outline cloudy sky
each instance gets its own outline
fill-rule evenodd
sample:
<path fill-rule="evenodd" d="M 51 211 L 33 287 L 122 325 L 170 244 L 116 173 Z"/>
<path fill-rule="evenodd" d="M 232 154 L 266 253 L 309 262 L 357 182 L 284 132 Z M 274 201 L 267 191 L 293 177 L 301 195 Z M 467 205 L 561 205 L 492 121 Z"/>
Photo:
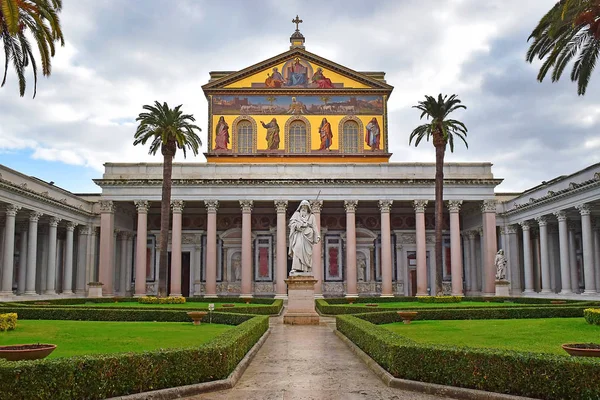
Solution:
<path fill-rule="evenodd" d="M 529 32 L 556 0 L 329 0 L 325 1 L 301 0 L 65 0 L 61 16 L 66 43 L 53 60 L 53 76 L 39 81 L 37 98 L 32 99 L 32 76 L 26 97 L 19 98 L 14 72 L 9 75 L 9 82 L 0 91 L 0 164 L 43 179 L 76 193 L 100 191 L 90 179 L 102 176 L 104 162 L 161 161 L 160 157 L 147 156 L 147 147 L 132 147 L 135 119 L 144 104 L 166 101 L 171 105 L 183 104 L 184 111 L 195 114 L 206 143 L 207 103 L 200 87 L 208 81 L 210 70 L 239 70 L 289 49 L 289 37 L 294 30 L 291 20 L 299 13 L 307 50 L 356 70 L 386 71 L 387 82 L 395 87 L 388 105 L 391 161 L 435 162 L 433 146 L 424 142 L 418 149 L 407 146 L 410 131 L 420 123 L 418 111 L 410 108 L 427 94 L 456 93 L 469 108 L 456 114 L 469 128 L 469 150 L 459 145 L 446 161 L 491 161 L 495 176 L 505 179 L 496 191 L 521 191 L 557 176 L 572 173 L 600 160 L 600 71 L 596 71 L 585 97 L 577 97 L 575 84 L 564 78 L 560 83 L 536 82 L 537 66 L 524 62 Z M 188 157 L 187 161 L 204 161 L 204 157 Z"/>

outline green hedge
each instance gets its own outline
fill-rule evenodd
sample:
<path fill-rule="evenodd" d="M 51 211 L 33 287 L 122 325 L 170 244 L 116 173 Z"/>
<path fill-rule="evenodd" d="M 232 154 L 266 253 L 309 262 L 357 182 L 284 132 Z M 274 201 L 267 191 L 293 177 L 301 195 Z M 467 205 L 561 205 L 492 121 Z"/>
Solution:
<path fill-rule="evenodd" d="M 0 314 L 0 332 L 4 331 L 13 330 L 16 328 L 17 323 L 17 319 L 18 317 L 16 313 L 8 313 L 4 314 Z"/>
<path fill-rule="evenodd" d="M 138 303 L 143 304 L 186 304 L 186 298 L 181 296 L 155 297 L 157 296 L 142 296 L 138 298 Z"/>
<path fill-rule="evenodd" d="M 600 309 L 594 309 L 590 308 L 584 310 L 584 316 L 587 323 L 594 325 L 600 325 Z"/>
<path fill-rule="evenodd" d="M 600 362 L 590 359 L 572 358 L 564 356 L 474 348 L 426 345 L 417 343 L 369 322 L 353 316 L 338 316 L 336 319 L 337 329 L 347 337 L 395 377 L 412 380 L 551 400 L 559 399 L 586 400 L 600 398 Z"/>
<path fill-rule="evenodd" d="M 251 318 L 204 345 L 193 348 L 134 353 L 126 353 L 110 355 L 83 356 L 45 360 L 14 362 L 0 361 L 0 399 L 22 400 L 65 399 L 101 399 L 216 380 L 225 379 L 235 368 L 244 356 L 269 328 L 268 316 L 247 316 Z M 220 314 L 226 318 L 241 317 L 234 315 Z"/>
<path fill-rule="evenodd" d="M 460 303 L 464 297 L 460 296 L 422 296 L 420 297 L 416 297 L 417 301 L 420 303 Z"/>

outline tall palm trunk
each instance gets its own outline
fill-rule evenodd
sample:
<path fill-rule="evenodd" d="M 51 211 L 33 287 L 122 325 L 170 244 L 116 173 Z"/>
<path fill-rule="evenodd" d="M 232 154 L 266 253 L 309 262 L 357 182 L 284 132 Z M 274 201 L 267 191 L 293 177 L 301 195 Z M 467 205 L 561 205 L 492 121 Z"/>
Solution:
<path fill-rule="evenodd" d="M 172 162 L 176 148 L 174 144 L 168 143 L 162 146 L 161 151 L 164 157 L 163 168 L 163 179 L 161 205 L 161 223 L 160 246 L 159 271 L 159 281 L 158 296 L 166 296 L 167 292 L 168 249 L 170 217 L 170 208 L 171 190 L 172 184 L 171 180 L 172 174 Z"/>
<path fill-rule="evenodd" d="M 443 216 L 443 189 L 444 171 L 443 173 L 446 144 L 443 138 L 442 132 L 436 130 L 433 135 L 433 141 L 436 151 L 436 163 L 435 186 L 435 260 L 436 276 L 435 295 L 439 295 L 443 294 L 443 287 L 442 283 L 443 277 L 443 265 L 442 242 Z"/>

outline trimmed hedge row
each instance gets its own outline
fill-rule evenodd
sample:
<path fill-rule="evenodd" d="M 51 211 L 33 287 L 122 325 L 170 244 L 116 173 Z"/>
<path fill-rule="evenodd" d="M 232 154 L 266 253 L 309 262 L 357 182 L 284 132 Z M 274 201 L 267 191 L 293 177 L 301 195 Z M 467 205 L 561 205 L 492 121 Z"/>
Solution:
<path fill-rule="evenodd" d="M 0 399 L 44 400 L 49 399 L 101 399 L 216 380 L 225 379 L 235 368 L 241 360 L 267 330 L 270 324 L 267 316 L 245 316 L 249 319 L 202 346 L 186 349 L 164 350 L 139 353 L 126 353 L 110 355 L 82 356 L 44 360 L 15 362 L 0 361 Z M 242 317 L 238 315 L 222 315 L 226 318 Z"/>
<path fill-rule="evenodd" d="M 15 329 L 17 322 L 17 314 L 15 313 L 7 313 L 5 314 L 0 314 L 0 332 L 4 331 L 13 330 Z"/>
<path fill-rule="evenodd" d="M 587 323 L 594 325 L 600 325 L 600 309 L 594 309 L 590 308 L 584 310 L 584 317 Z"/>
<path fill-rule="evenodd" d="M 529 298 L 527 297 L 497 297 L 469 296 L 467 297 L 462 297 L 462 302 L 491 302 L 498 303 L 511 302 L 521 304 L 544 304 L 551 305 L 551 301 L 556 300 L 564 301 L 568 304 L 581 304 L 600 305 L 599 301 L 566 300 L 560 299 Z M 361 297 L 349 299 L 347 298 L 326 298 L 325 300 L 328 304 L 332 305 L 349 304 L 351 300 L 354 303 L 379 303 L 402 302 L 415 302 L 423 299 L 432 298 L 433 296 L 418 297 L 404 296 L 400 296 L 398 297 Z"/>
<path fill-rule="evenodd" d="M 422 297 L 418 297 L 416 298 L 419 303 L 459 303 L 463 300 L 463 296 L 424 296 Z"/>
<path fill-rule="evenodd" d="M 559 399 L 586 400 L 600 398 L 600 361 L 555 355 L 484 349 L 419 344 L 360 318 L 345 315 L 336 317 L 337 329 L 347 337 L 395 377 L 412 380 L 551 400 Z"/>

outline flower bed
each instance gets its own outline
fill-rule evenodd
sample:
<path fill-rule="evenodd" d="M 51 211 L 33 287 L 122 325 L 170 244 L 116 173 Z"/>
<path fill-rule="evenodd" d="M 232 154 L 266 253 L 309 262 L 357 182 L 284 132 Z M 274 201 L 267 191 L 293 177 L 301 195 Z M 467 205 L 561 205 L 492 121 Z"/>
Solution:
<path fill-rule="evenodd" d="M 0 331 L 3 331 L 14 330 L 16 326 L 18 315 L 17 317 L 17 313 L 2 313 L 4 314 L 0 314 Z"/>
<path fill-rule="evenodd" d="M 47 360 L 16 362 L 0 362 L 0 399 L 101 399 L 166 388 L 224 379 L 232 372 L 244 356 L 268 329 L 268 317 L 214 313 L 213 322 L 225 323 L 229 322 L 237 327 L 226 332 L 209 343 L 193 348 L 107 355 L 60 358 Z M 182 311 L 188 322 L 189 317 Z"/>
<path fill-rule="evenodd" d="M 584 316 L 587 323 L 594 325 L 600 325 L 600 309 L 597 309 L 589 308 L 584 310 Z"/>
<path fill-rule="evenodd" d="M 597 378 L 600 373 L 600 362 L 587 359 L 573 359 L 568 357 L 522 352 L 420 344 L 355 316 L 344 315 L 336 318 L 337 329 L 347 337 L 395 377 L 412 380 L 550 400 L 567 399 L 578 400 L 600 398 L 600 384 Z M 364 314 L 369 317 L 383 315 L 379 314 Z"/>
<path fill-rule="evenodd" d="M 185 297 L 177 296 L 162 297 L 148 296 L 143 296 L 138 298 L 138 303 L 143 304 L 182 304 L 186 303 Z"/>
<path fill-rule="evenodd" d="M 424 296 L 422 297 L 418 297 L 416 298 L 418 302 L 423 303 L 460 303 L 464 297 L 460 296 Z"/>

